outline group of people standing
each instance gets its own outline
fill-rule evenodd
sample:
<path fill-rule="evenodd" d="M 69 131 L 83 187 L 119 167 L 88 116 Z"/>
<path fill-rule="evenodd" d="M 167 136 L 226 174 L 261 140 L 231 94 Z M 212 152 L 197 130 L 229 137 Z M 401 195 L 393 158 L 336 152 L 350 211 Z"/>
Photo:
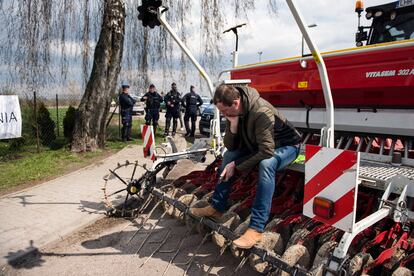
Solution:
<path fill-rule="evenodd" d="M 172 83 L 170 90 L 164 98 L 156 91 L 155 85 L 151 84 L 148 90 L 140 100 L 146 104 L 145 111 L 145 117 L 146 125 L 153 125 L 155 133 L 158 126 L 159 115 L 162 101 L 166 103 L 166 123 L 164 133 L 165 137 L 170 134 L 171 122 L 172 120 L 172 130 L 171 135 L 175 136 L 177 130 L 178 120 L 180 120 L 182 126 L 181 111 L 181 107 L 185 107 L 184 119 L 184 123 L 186 131 L 185 137 L 194 137 L 195 135 L 197 115 L 198 108 L 203 104 L 201 97 L 197 94 L 193 85 L 190 86 L 190 92 L 181 97 L 181 93 L 177 89 L 176 83 Z M 127 141 L 131 140 L 132 115 L 133 107 L 136 102 L 129 94 L 129 85 L 122 85 L 122 92 L 119 97 L 119 103 L 121 108 L 122 126 L 122 140 Z M 190 119 L 191 121 L 191 128 L 190 125 Z"/>

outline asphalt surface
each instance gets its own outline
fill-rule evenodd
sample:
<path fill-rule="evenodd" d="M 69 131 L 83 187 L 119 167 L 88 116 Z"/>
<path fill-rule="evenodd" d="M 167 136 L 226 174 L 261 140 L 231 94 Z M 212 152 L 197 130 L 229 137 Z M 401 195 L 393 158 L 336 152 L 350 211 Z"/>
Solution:
<path fill-rule="evenodd" d="M 200 234 L 188 231 L 187 227 L 175 219 L 165 216 L 158 224 L 154 233 L 148 236 L 151 227 L 159 218 L 163 210 L 156 208 L 144 227 L 141 227 L 142 217 L 132 221 L 121 218 L 106 218 L 102 189 L 109 171 L 127 160 L 134 161 L 151 166 L 152 162 L 142 157 L 142 146 L 129 145 L 118 153 L 85 168 L 32 187 L 0 197 L 0 275 L 112 275 L 116 274 L 135 275 L 161 275 L 165 271 L 166 275 L 182 275 L 187 268 L 184 264 L 194 253 L 203 238 Z M 200 275 L 209 268 L 220 251 L 212 242 L 208 241 L 200 249 L 187 273 L 189 275 Z M 209 275 L 230 275 L 240 260 L 235 259 L 227 251 L 211 270 Z M 203 170 L 207 164 L 214 159 L 210 155 L 206 164 L 195 164 L 188 160 L 180 161 L 169 177 L 175 178 L 195 170 Z M 182 242 L 181 251 L 157 252 L 152 258 L 148 258 L 160 244 L 159 240 L 165 238 L 168 232 L 168 237 L 161 250 L 175 249 Z M 179 133 L 175 140 L 179 149 L 185 149 L 188 144 Z M 247 265 L 243 270 L 243 275 L 255 274 Z M 138 166 L 136 176 L 141 174 L 145 171 Z M 161 114 L 161 125 L 165 115 Z M 143 213 L 148 214 L 149 210 Z"/>

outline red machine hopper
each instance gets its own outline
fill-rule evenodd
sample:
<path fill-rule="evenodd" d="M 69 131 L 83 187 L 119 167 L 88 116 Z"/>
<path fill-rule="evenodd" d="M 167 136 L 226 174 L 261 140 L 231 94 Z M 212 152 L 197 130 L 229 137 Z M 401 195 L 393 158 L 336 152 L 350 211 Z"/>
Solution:
<path fill-rule="evenodd" d="M 414 108 L 414 40 L 373 45 L 325 53 L 323 55 L 328 71 L 333 97 L 335 108 L 384 108 L 391 109 L 398 108 L 409 109 Z M 232 71 L 231 79 L 250 79 L 252 87 L 256 88 L 263 97 L 278 107 L 298 107 L 306 105 L 314 107 L 324 107 L 325 104 L 317 67 L 312 57 L 300 58 L 295 58 L 278 60 L 239 67 Z M 301 65 L 301 60 L 305 60 L 307 64 L 304 69 Z"/>

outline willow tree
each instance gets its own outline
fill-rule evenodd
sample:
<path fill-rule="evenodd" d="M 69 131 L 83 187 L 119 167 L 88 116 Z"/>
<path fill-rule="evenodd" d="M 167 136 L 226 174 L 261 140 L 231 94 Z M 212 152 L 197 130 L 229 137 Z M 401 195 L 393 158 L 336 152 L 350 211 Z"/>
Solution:
<path fill-rule="evenodd" d="M 125 8 L 123 0 L 106 0 L 104 4 L 104 12 L 101 32 L 95 50 L 92 71 L 79 107 L 76 118 L 72 143 L 72 151 L 80 152 L 87 151 L 93 151 L 99 148 L 103 148 L 105 144 L 106 120 L 109 110 L 111 100 L 111 96 L 116 89 L 119 73 L 121 69 L 125 28 Z"/>
<path fill-rule="evenodd" d="M 0 38 L 9 42 L 0 44 L 0 58 L 3 62 L 0 71 L 0 89 L 10 89 L 21 94 L 29 94 L 33 91 L 37 91 L 39 96 L 49 98 L 62 91 L 82 94 L 72 148 L 76 151 L 91 151 L 105 145 L 105 122 L 109 109 L 110 100 L 116 90 L 116 83 L 121 79 L 128 82 L 134 87 L 147 87 L 155 71 L 163 80 L 163 86 L 166 87 L 166 81 L 173 77 L 173 68 L 180 73 L 178 82 L 186 83 L 187 74 L 195 71 L 184 54 L 175 55 L 179 50 L 171 38 L 163 28 L 149 29 L 143 28 L 137 17 L 137 7 L 142 1 L 136 0 L 0 0 L 0 23 L 2 27 Z M 223 58 L 220 44 L 222 31 L 227 27 L 227 19 L 234 18 L 248 19 L 249 12 L 255 9 L 255 0 L 163 0 L 163 5 L 170 7 L 166 17 L 184 42 L 188 43 L 191 36 L 197 33 L 195 40 L 199 38 L 199 47 L 192 50 L 210 74 L 214 75 L 222 68 Z M 266 0 L 271 16 L 277 12 L 277 0 Z M 198 22 L 190 22 L 189 18 L 199 18 Z"/>

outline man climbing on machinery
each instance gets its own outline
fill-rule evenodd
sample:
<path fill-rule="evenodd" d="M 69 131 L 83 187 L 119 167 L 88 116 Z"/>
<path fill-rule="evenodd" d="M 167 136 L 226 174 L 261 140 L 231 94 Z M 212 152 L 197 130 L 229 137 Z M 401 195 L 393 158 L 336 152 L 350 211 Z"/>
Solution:
<path fill-rule="evenodd" d="M 251 217 L 249 227 L 241 237 L 233 241 L 234 246 L 244 249 L 252 248 L 261 238 L 270 213 L 273 194 L 275 190 L 275 179 L 276 171 L 281 170 L 297 158 L 300 146 L 300 134 L 287 120 L 281 113 L 268 102 L 260 97 L 256 90 L 247 86 L 236 87 L 227 85 L 221 85 L 216 89 L 213 100 L 220 112 L 227 118 L 227 126 L 224 138 L 224 144 L 227 149 L 223 157 L 223 161 L 219 173 L 219 181 L 212 196 L 211 205 L 201 208 L 191 208 L 190 212 L 197 216 L 205 216 L 215 219 L 219 219 L 227 209 L 227 202 L 235 177 L 235 171 L 248 172 L 258 165 L 259 175 L 257 186 L 256 197 L 251 208 Z"/>

